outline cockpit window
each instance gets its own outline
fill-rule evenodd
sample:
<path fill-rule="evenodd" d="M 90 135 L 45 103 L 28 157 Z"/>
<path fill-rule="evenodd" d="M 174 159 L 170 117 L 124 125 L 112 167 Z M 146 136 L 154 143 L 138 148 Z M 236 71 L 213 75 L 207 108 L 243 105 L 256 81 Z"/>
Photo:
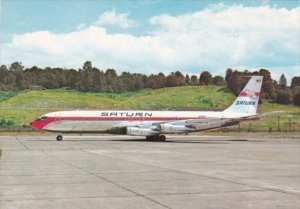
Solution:
<path fill-rule="evenodd" d="M 38 121 L 44 120 L 48 117 L 44 115 L 39 117 L 35 120 Z"/>

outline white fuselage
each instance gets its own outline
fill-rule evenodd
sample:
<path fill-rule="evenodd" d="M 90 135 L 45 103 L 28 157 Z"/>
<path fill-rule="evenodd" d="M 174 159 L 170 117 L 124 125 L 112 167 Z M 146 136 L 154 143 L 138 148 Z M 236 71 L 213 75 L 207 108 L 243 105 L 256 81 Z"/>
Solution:
<path fill-rule="evenodd" d="M 140 127 L 148 127 L 153 126 L 153 124 L 167 123 L 178 124 L 180 125 L 188 120 L 202 120 L 234 118 L 241 117 L 241 114 L 236 115 L 229 113 L 218 112 L 186 111 L 128 111 L 113 110 L 109 111 L 64 111 L 48 113 L 38 120 L 31 125 L 46 131 L 61 132 L 104 132 L 119 128 L 139 126 Z"/>

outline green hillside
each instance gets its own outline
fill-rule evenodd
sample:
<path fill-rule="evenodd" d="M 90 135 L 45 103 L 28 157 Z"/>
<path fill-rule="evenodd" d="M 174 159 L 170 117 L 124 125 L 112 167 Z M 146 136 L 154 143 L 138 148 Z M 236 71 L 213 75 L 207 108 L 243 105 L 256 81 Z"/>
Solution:
<path fill-rule="evenodd" d="M 154 108 L 165 109 L 176 108 L 174 109 L 199 108 L 222 108 L 224 104 L 231 101 L 234 97 L 232 94 L 225 93 L 215 86 L 203 87 L 183 87 L 167 88 L 155 90 L 144 90 L 135 92 L 121 93 L 103 93 L 81 92 L 70 90 L 65 90 L 61 89 L 57 90 L 31 91 L 25 91 L 11 97 L 2 102 L 3 104 L 10 105 L 27 105 L 39 107 L 42 106 L 50 106 L 83 108 L 90 107 L 115 108 L 136 108 L 143 109 L 147 108 L 150 109 Z"/>
<path fill-rule="evenodd" d="M 10 119 L 21 125 L 26 125 L 38 116 L 50 111 L 54 111 L 66 108 L 77 109 L 131 109 L 149 109 L 164 110 L 168 109 L 183 110 L 218 110 L 226 108 L 234 100 L 235 96 L 230 93 L 225 93 L 221 88 L 214 86 L 188 86 L 184 87 L 165 88 L 156 90 L 144 90 L 135 92 L 121 93 L 106 93 L 80 92 L 72 90 L 59 89 L 57 90 L 30 91 L 12 92 L 0 92 L 0 119 Z M 292 105 L 282 105 L 266 103 L 259 106 L 260 112 L 283 111 L 300 113 L 300 108 Z M 6 108 L 12 106 L 17 108 Z"/>

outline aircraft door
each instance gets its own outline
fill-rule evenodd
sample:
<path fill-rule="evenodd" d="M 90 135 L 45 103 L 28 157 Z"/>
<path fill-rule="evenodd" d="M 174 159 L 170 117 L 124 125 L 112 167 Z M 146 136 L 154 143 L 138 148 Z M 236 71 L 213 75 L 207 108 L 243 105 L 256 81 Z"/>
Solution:
<path fill-rule="evenodd" d="M 59 113 L 55 113 L 55 124 L 60 124 L 61 122 L 61 115 Z"/>

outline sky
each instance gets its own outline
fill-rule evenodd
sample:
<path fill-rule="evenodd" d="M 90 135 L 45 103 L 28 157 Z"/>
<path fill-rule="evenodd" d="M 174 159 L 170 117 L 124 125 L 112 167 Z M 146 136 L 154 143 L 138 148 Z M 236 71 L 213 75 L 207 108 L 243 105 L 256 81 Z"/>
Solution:
<path fill-rule="evenodd" d="M 119 73 L 126 71 L 148 74 L 162 72 L 166 74 L 178 70 L 185 73 L 198 75 L 203 71 L 208 70 L 214 75 L 220 75 L 224 76 L 227 68 L 252 71 L 265 68 L 271 71 L 273 78 L 278 80 L 281 74 L 285 74 L 288 80 L 295 76 L 300 76 L 300 0 L 247 0 L 241 1 L 217 0 L 213 1 L 197 0 L 145 0 L 141 1 L 91 0 L 0 0 L 0 63 L 8 66 L 15 61 L 19 61 L 26 67 L 38 66 L 43 67 L 60 67 L 80 69 L 85 61 L 90 60 L 94 66 L 102 70 L 113 68 Z"/>

